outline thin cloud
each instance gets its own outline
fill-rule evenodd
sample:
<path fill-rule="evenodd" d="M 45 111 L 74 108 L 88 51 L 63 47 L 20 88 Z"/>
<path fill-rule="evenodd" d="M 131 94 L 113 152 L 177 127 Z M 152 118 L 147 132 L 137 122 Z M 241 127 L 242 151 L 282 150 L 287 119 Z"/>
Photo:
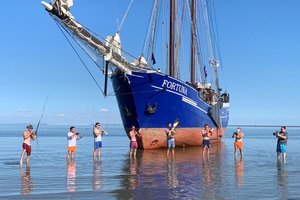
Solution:
<path fill-rule="evenodd" d="M 65 117 L 66 115 L 62 113 L 57 114 L 58 117 Z"/>
<path fill-rule="evenodd" d="M 30 111 L 27 109 L 20 109 L 19 112 L 24 113 L 28 113 Z"/>
<path fill-rule="evenodd" d="M 103 108 L 98 111 L 102 112 L 108 112 L 109 110 L 105 108 Z"/>

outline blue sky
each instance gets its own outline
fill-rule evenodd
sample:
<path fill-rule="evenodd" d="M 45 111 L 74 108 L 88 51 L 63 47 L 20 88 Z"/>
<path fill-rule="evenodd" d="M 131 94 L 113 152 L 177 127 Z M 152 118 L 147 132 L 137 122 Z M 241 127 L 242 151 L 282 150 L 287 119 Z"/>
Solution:
<path fill-rule="evenodd" d="M 105 99 L 53 21 L 44 10 L 39 1 L 6 1 L 2 3 L 0 42 L 1 46 L 0 73 L 1 77 L 0 82 L 1 99 L 0 110 L 0 122 L 36 123 L 40 117 L 45 98 L 49 92 L 49 97 L 43 121 L 52 124 L 86 124 L 96 121 L 104 123 L 121 123 L 117 105 L 114 95 Z M 219 36 L 221 47 L 225 79 L 224 85 L 231 95 L 230 124 L 272 124 L 299 125 L 300 117 L 297 102 L 300 97 L 298 90 L 300 69 L 300 28 L 299 24 L 300 16 L 300 0 L 250 0 L 231 0 L 227 1 L 215 0 Z M 116 17 L 120 21 L 130 1 L 126 0 L 91 0 L 79 1 L 75 0 L 72 9 L 76 19 L 91 29 L 102 37 L 114 34 L 117 28 Z M 136 56 L 142 52 L 145 30 L 140 27 L 147 26 L 148 22 L 143 17 L 149 15 L 152 1 L 135 0 L 128 18 L 125 22 L 121 33 L 122 45 L 125 50 Z M 81 52 L 82 57 L 102 85 L 103 77 L 90 60 Z M 129 21 L 133 19 L 137 20 L 133 23 Z"/>

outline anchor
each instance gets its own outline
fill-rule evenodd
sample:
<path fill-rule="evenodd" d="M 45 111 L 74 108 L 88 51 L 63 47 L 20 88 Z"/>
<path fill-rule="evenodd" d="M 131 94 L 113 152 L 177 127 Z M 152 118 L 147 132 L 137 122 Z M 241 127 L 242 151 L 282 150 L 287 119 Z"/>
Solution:
<path fill-rule="evenodd" d="M 128 117 L 132 115 L 132 114 L 126 106 L 124 107 L 126 111 L 126 116 Z"/>
<path fill-rule="evenodd" d="M 155 113 L 157 109 L 157 104 L 156 102 L 153 108 L 150 104 L 149 102 L 147 105 L 147 109 L 146 110 L 151 114 Z"/>

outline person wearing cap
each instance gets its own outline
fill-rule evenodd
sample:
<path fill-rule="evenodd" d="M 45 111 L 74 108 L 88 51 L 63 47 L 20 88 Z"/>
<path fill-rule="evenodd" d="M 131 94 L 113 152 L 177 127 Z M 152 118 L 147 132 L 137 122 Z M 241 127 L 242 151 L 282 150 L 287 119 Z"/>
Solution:
<path fill-rule="evenodd" d="M 105 130 L 101 128 L 101 126 L 99 122 L 96 122 L 95 126 L 93 130 L 94 140 L 94 145 L 93 158 L 95 159 L 98 154 L 98 159 L 100 159 L 101 150 L 102 146 L 102 137 L 105 132 Z"/>
<path fill-rule="evenodd" d="M 83 136 L 78 137 L 79 133 L 77 132 L 75 127 L 71 125 L 70 130 L 67 135 L 68 143 L 67 158 L 66 158 L 68 163 L 71 157 L 71 161 L 74 161 L 74 158 L 76 150 L 76 141 L 81 139 Z"/>
<path fill-rule="evenodd" d="M 138 137 L 140 138 L 141 137 L 140 133 L 141 129 L 140 128 L 139 132 L 137 131 L 135 126 L 134 125 L 131 127 L 131 131 L 129 132 L 130 140 L 130 159 L 132 156 L 132 154 L 135 159 L 136 157 L 136 152 L 138 147 L 137 138 Z"/>
<path fill-rule="evenodd" d="M 278 137 L 277 144 L 277 158 L 279 161 L 280 157 L 280 153 L 282 156 L 282 158 L 285 162 L 286 156 L 287 144 L 288 134 L 286 130 L 286 127 L 284 126 L 282 126 L 280 132 L 277 132 L 276 135 L 277 139 Z"/>
<path fill-rule="evenodd" d="M 240 127 L 233 133 L 232 138 L 236 139 L 235 140 L 234 145 L 234 154 L 236 158 L 237 154 L 237 149 L 239 149 L 240 153 L 241 160 L 243 157 L 243 143 L 242 139 L 244 135 L 243 136 L 242 129 Z"/>
<path fill-rule="evenodd" d="M 34 140 L 36 137 L 35 133 L 33 131 L 33 127 L 32 125 L 27 125 L 26 128 L 28 129 L 23 132 L 23 136 L 24 140 L 22 145 L 23 149 L 22 153 L 21 154 L 20 161 L 20 165 L 24 164 L 23 163 L 23 159 L 25 152 L 27 153 L 27 157 L 26 162 L 28 164 L 30 160 L 31 150 L 31 140 Z"/>

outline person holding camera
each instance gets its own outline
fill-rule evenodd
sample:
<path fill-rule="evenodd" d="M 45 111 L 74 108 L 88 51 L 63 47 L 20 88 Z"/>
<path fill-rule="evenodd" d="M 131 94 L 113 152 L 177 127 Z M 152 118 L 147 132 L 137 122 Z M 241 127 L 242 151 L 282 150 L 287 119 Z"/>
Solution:
<path fill-rule="evenodd" d="M 243 143 L 242 139 L 244 135 L 243 134 L 241 130 L 243 129 L 239 128 L 241 127 L 237 128 L 237 130 L 233 133 L 232 138 L 235 138 L 234 147 L 234 154 L 236 158 L 237 154 L 237 149 L 239 149 L 240 153 L 241 160 L 243 157 Z"/>
<path fill-rule="evenodd" d="M 277 143 L 277 157 L 278 161 L 280 158 L 280 154 L 282 154 L 282 159 L 284 160 L 286 159 L 286 155 L 287 145 L 288 134 L 286 130 L 286 127 L 284 126 L 282 126 L 280 132 L 273 133 L 273 135 L 274 135 L 278 138 Z"/>
<path fill-rule="evenodd" d="M 71 161 L 74 161 L 74 158 L 76 150 L 76 141 L 81 139 L 83 136 L 78 137 L 79 133 L 76 130 L 74 126 L 71 126 L 70 128 L 70 132 L 68 132 L 67 137 L 68 141 L 68 145 L 67 158 L 66 158 L 68 163 L 70 159 L 71 156 Z"/>

